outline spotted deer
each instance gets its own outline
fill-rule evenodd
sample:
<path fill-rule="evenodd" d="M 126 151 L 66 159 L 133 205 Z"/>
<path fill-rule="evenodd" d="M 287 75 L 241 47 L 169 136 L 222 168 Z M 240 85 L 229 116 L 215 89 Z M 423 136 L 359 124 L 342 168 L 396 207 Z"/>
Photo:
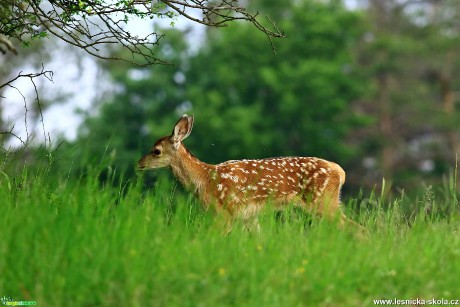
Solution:
<path fill-rule="evenodd" d="M 340 208 L 340 190 L 345 181 L 345 172 L 338 164 L 314 157 L 285 157 L 258 159 L 233 160 L 215 165 L 205 163 L 196 158 L 181 142 L 190 135 L 195 117 L 184 114 L 177 122 L 170 136 L 163 137 L 156 141 L 149 153 L 139 160 L 138 165 L 140 170 L 146 170 L 164 167 L 170 167 L 173 173 L 185 187 L 193 190 L 205 207 L 215 205 L 218 210 L 226 212 L 233 218 L 254 216 L 268 201 L 278 208 L 282 208 L 289 204 L 301 207 L 317 215 L 333 219 L 338 218 L 340 225 L 353 222 L 345 217 Z"/>

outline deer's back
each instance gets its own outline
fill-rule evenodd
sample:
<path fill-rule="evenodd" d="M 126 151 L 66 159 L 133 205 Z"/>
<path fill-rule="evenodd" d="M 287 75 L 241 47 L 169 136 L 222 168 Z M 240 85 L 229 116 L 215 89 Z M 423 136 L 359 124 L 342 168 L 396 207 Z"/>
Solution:
<path fill-rule="evenodd" d="M 328 186 L 336 184 L 339 189 L 345 178 L 344 171 L 336 164 L 319 158 L 303 157 L 284 157 L 282 158 L 271 158 L 256 160 L 238 160 L 228 161 L 217 165 L 213 178 L 215 185 L 213 196 L 221 205 L 229 207 L 239 207 L 251 204 L 264 203 L 268 200 L 274 201 L 275 205 L 283 204 L 296 199 L 314 203 L 324 192 Z"/>

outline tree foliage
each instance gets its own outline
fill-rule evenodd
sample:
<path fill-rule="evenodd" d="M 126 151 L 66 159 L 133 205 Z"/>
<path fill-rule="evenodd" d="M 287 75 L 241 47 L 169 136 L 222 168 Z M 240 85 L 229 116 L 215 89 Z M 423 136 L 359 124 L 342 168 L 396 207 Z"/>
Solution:
<path fill-rule="evenodd" d="M 354 116 L 344 112 L 359 92 L 360 82 L 353 77 L 351 57 L 349 51 L 350 44 L 356 39 L 359 17 L 336 2 L 322 3 L 315 1 L 305 1 L 288 5 L 271 6 L 274 11 L 281 9 L 288 18 L 281 19 L 280 26 L 285 29 L 288 37 L 277 49 L 276 56 L 264 50 L 260 35 L 252 35 L 244 24 L 232 31 L 209 33 L 208 45 L 192 60 L 188 79 L 195 80 L 187 83 L 188 93 L 197 117 L 209 118 L 203 124 L 202 134 L 197 140 L 207 138 L 221 145 L 211 157 L 214 161 L 234 158 L 285 155 L 313 155 L 326 157 L 344 162 L 351 150 L 343 141 L 348 129 L 353 125 Z M 200 148 L 202 155 L 209 150 L 202 142 L 193 146 Z M 242 37 L 247 43 L 242 46 L 237 43 Z"/>

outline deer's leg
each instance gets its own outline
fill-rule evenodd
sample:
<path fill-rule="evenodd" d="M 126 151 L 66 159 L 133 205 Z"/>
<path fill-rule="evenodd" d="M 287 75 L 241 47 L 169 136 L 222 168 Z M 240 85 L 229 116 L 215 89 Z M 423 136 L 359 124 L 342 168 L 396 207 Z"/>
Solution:
<path fill-rule="evenodd" d="M 225 236 L 229 235 L 232 231 L 234 222 L 234 218 L 232 214 L 231 214 L 227 211 L 224 210 L 220 212 L 219 216 L 220 224 L 223 230 L 223 235 Z"/>
<path fill-rule="evenodd" d="M 345 216 L 340 206 L 340 186 L 334 187 L 329 187 L 321 198 L 319 208 L 320 206 L 320 213 L 325 217 L 329 219 L 338 221 L 340 228 L 344 228 L 346 227 L 352 230 L 357 231 L 360 237 L 365 237 L 367 232 L 363 226 Z"/>
<path fill-rule="evenodd" d="M 232 231 L 235 220 L 237 219 L 243 223 L 243 229 L 252 232 L 260 232 L 260 225 L 258 220 L 257 215 L 261 208 L 259 205 L 254 203 L 246 204 L 236 203 L 231 201 L 226 203 L 219 207 L 218 213 L 223 219 L 225 223 L 224 235 L 228 235 Z"/>
<path fill-rule="evenodd" d="M 341 228 L 345 227 L 348 225 L 362 229 L 362 226 L 351 220 L 345 216 L 341 209 L 340 204 L 340 193 L 342 182 L 339 172 L 331 172 L 329 180 L 324 190 L 320 196 L 316 200 L 313 205 L 313 209 L 315 213 L 329 220 L 337 221 Z"/>
<path fill-rule="evenodd" d="M 312 206 L 310 203 L 311 211 L 312 213 L 331 221 L 337 221 L 340 227 L 342 227 L 346 224 L 347 220 L 346 216 L 342 212 L 339 206 L 334 194 L 328 193 L 324 193 Z"/>

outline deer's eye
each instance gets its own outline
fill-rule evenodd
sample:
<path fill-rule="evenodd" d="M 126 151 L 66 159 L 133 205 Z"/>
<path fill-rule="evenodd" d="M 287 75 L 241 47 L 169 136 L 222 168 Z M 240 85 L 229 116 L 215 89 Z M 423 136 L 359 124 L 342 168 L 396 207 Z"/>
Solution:
<path fill-rule="evenodd" d="M 151 155 L 152 154 L 157 156 L 161 154 L 161 150 L 159 149 L 155 149 L 151 151 Z"/>

